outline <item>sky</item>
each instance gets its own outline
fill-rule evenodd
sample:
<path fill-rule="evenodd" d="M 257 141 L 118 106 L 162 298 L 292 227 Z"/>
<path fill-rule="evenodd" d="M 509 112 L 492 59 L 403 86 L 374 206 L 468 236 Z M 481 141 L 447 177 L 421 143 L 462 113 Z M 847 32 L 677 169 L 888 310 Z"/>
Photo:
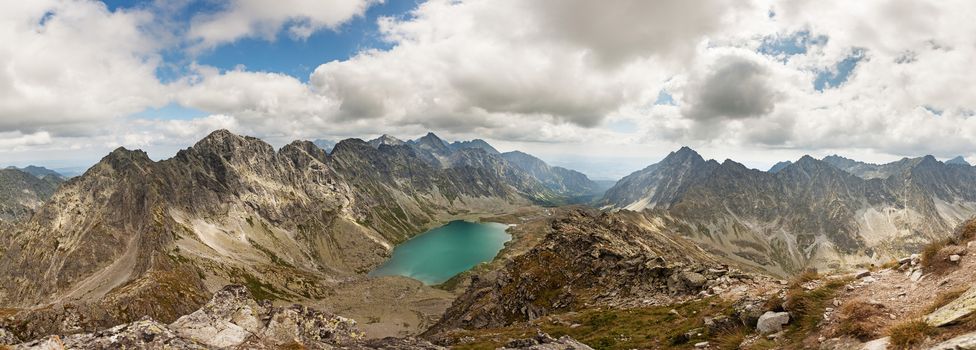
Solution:
<path fill-rule="evenodd" d="M 219 127 L 261 138 L 278 147 L 296 139 L 372 138 L 385 133 L 408 140 L 432 131 L 448 140 L 485 139 L 503 151 L 520 149 L 555 164 L 580 170 L 594 178 L 615 179 L 653 163 L 682 146 L 691 146 L 707 158 L 732 159 L 758 169 L 808 154 L 818 157 L 835 154 L 876 163 L 929 154 L 945 159 L 960 155 L 976 161 L 976 70 L 970 68 L 976 60 L 976 5 L 962 0 L 773 1 L 769 0 L 532 0 L 146 0 L 31 0 L 0 3 L 0 165 L 38 164 L 55 168 L 87 168 L 116 147 L 146 150 L 153 159 L 167 159 Z"/>

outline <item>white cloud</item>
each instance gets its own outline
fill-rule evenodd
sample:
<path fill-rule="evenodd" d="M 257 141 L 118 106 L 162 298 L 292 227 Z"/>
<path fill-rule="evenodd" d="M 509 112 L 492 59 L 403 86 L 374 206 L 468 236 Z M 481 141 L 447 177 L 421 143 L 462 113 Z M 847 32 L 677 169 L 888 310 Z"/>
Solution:
<path fill-rule="evenodd" d="M 275 40 L 278 34 L 284 29 L 292 39 L 305 39 L 315 32 L 324 29 L 335 29 L 343 23 L 357 16 L 362 16 L 368 7 L 383 0 L 278 0 L 274 1 L 256 0 L 225 0 L 221 2 L 225 9 L 213 14 L 199 15 L 193 19 L 189 32 L 189 39 L 195 41 L 201 48 L 212 48 L 218 45 L 235 41 L 245 37 Z"/>
<path fill-rule="evenodd" d="M 165 86 L 154 77 L 167 36 L 145 28 L 158 19 L 149 10 L 109 12 L 99 3 L 79 0 L 45 0 L 4 4 L 0 22 L 0 131 L 26 136 L 48 131 L 51 142 L 24 147 L 50 148 L 65 147 L 68 135 L 75 145 L 107 144 L 162 145 L 188 144 L 206 129 L 218 126 L 273 139 L 374 135 L 387 132 L 409 137 L 433 130 L 451 138 L 481 137 L 554 155 L 566 145 L 581 145 L 573 151 L 602 155 L 666 154 L 667 148 L 687 144 L 732 158 L 772 163 L 774 157 L 824 152 L 865 155 L 874 161 L 923 153 L 976 155 L 976 89 L 976 72 L 969 67 L 976 54 L 971 35 L 976 29 L 976 8 L 966 1 L 840 1 L 706 0 L 691 6 L 687 1 L 481 0 L 432 0 L 422 3 L 410 16 L 380 19 L 379 26 L 390 50 L 367 50 L 347 59 L 322 63 L 306 82 L 284 74 L 192 66 L 190 75 Z M 300 40 L 319 30 L 341 30 L 342 23 L 361 15 L 375 1 L 355 0 L 266 2 L 225 0 L 221 11 L 195 17 L 189 31 L 169 33 L 199 50 L 247 38 L 274 39 L 282 33 Z M 171 102 L 202 110 L 214 116 L 189 121 L 125 120 L 123 127 L 104 128 L 100 123 Z M 826 39 L 802 53 L 772 57 L 756 52 L 765 37 L 790 37 L 799 32 Z M 812 84 L 820 72 L 833 70 L 856 49 L 865 54 L 844 84 L 818 92 Z M 653 105 L 663 88 L 672 95 L 678 106 Z M 943 112 L 937 116 L 922 106 Z"/>
<path fill-rule="evenodd" d="M 156 43 L 139 28 L 151 21 L 151 14 L 138 11 L 123 11 L 109 12 L 102 3 L 89 1 L 60 1 L 39 0 L 7 2 L 0 13 L 0 117 L 0 131 L 18 131 L 32 133 L 42 128 L 58 134 L 92 133 L 92 123 L 110 120 L 141 111 L 148 106 L 159 105 L 165 101 L 165 87 L 155 78 L 155 70 L 159 62 Z"/>

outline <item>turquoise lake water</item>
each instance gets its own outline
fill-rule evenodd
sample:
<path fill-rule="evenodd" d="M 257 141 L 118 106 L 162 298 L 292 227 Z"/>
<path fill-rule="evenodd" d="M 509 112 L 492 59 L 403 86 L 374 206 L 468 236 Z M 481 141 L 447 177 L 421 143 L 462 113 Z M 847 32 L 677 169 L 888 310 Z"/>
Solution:
<path fill-rule="evenodd" d="M 507 225 L 495 223 L 477 223 L 462 221 L 453 221 L 446 225 L 425 232 L 395 247 L 391 259 L 369 274 L 371 276 L 382 276 L 399 275 L 419 280 L 428 285 L 440 284 L 460 273 L 470 269 L 480 263 L 491 261 L 512 237 L 505 232 Z"/>

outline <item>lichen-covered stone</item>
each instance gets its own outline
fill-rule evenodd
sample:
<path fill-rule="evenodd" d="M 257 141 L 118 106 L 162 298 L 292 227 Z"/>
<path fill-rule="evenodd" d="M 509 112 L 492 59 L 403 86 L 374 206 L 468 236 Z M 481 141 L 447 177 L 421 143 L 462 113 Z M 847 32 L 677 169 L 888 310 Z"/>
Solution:
<path fill-rule="evenodd" d="M 976 312 L 976 287 L 971 288 L 956 299 L 948 304 L 936 310 L 925 317 L 925 322 L 932 326 L 939 327 L 949 325 L 955 323 L 961 319 L 970 315 Z"/>

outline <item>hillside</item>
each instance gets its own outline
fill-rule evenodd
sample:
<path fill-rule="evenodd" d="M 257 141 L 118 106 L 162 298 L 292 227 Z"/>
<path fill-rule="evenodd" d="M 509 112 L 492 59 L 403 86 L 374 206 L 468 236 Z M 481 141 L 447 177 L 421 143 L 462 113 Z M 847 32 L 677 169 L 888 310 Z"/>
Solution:
<path fill-rule="evenodd" d="M 45 202 L 56 190 L 64 180 L 59 176 L 37 176 L 15 168 L 0 169 L 0 221 L 15 221 L 27 218 Z"/>
<path fill-rule="evenodd" d="M 956 225 L 976 213 L 976 170 L 968 166 L 942 163 L 929 156 L 882 165 L 873 165 L 831 156 L 822 161 L 807 156 L 771 172 L 755 171 L 728 159 L 722 163 L 704 159 L 690 148 L 682 148 L 658 163 L 625 177 L 606 193 L 603 204 L 611 208 L 634 210 L 663 210 L 666 215 L 685 224 L 684 235 L 728 257 L 763 268 L 781 275 L 799 271 L 808 266 L 826 268 L 883 261 L 916 249 L 925 243 L 942 237 Z"/>

